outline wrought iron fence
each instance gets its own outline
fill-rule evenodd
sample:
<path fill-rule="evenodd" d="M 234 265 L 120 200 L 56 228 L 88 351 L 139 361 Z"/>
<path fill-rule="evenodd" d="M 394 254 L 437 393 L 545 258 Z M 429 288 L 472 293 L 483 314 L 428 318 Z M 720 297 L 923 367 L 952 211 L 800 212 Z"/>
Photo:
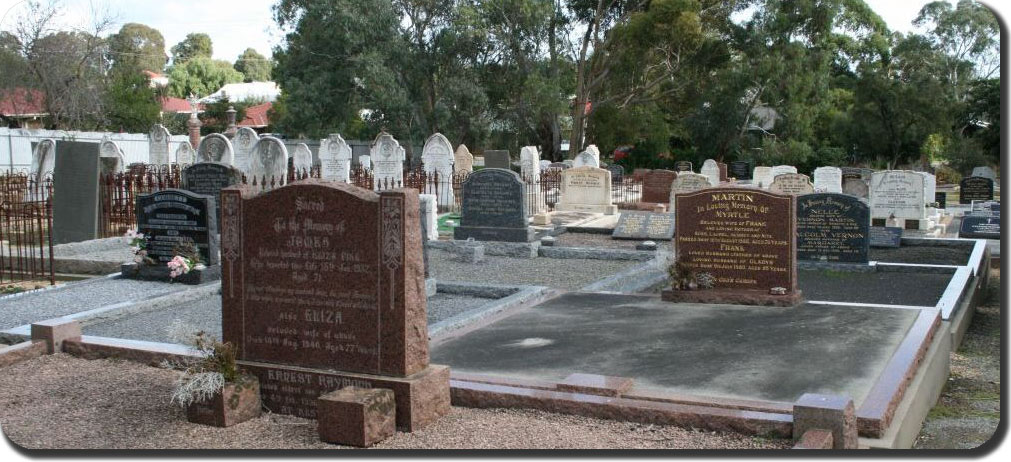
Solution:
<path fill-rule="evenodd" d="M 51 175 L 38 181 L 22 173 L 0 175 L 0 194 L 3 198 L 0 202 L 0 286 L 6 286 L 14 283 L 27 282 L 55 284 L 52 261 L 52 210 L 51 206 L 52 188 Z"/>

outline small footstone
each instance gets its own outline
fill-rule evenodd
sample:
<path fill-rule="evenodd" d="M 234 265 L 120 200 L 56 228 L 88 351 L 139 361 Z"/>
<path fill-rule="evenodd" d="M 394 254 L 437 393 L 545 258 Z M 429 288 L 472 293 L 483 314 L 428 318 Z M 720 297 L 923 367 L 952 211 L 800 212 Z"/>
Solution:
<path fill-rule="evenodd" d="M 657 243 L 653 241 L 644 241 L 636 245 L 636 250 L 647 251 L 653 251 L 657 250 Z"/>
<path fill-rule="evenodd" d="M 546 236 L 541 239 L 541 245 L 547 247 L 553 247 L 555 243 L 556 239 L 554 237 L 550 236 Z"/>
<path fill-rule="evenodd" d="M 800 397 L 793 407 L 793 429 L 795 441 L 800 439 L 807 431 L 815 429 L 830 431 L 833 437 L 833 449 L 856 449 L 858 444 L 857 423 L 853 401 L 848 397 L 807 393 Z"/>
<path fill-rule="evenodd" d="M 347 387 L 320 396 L 317 401 L 318 434 L 321 440 L 325 442 L 363 447 L 370 446 L 393 435 L 396 429 L 395 424 L 396 407 L 393 391 L 388 389 L 370 389 L 354 387 Z"/>

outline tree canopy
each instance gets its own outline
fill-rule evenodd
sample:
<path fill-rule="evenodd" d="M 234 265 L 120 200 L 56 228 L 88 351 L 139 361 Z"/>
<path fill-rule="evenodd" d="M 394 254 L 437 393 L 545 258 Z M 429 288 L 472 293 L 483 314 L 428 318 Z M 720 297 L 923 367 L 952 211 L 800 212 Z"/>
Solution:
<path fill-rule="evenodd" d="M 184 63 L 190 59 L 199 58 L 205 58 L 210 59 L 213 54 L 213 47 L 211 38 L 206 33 L 188 33 L 184 40 L 175 45 L 170 49 L 173 57 L 173 65 Z"/>

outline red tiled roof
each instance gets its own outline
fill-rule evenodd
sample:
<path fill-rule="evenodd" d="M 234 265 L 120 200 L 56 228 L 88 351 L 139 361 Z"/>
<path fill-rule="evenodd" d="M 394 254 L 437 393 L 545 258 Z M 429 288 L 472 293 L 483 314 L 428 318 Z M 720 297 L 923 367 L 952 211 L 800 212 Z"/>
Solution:
<path fill-rule="evenodd" d="M 46 114 L 44 93 L 40 90 L 24 88 L 18 88 L 6 90 L 0 89 L 0 114 L 4 115 L 13 116 L 42 115 Z"/>
<path fill-rule="evenodd" d="M 151 79 L 162 78 L 166 77 L 165 76 L 159 73 L 153 71 L 147 70 L 145 70 L 141 71 Z"/>
<path fill-rule="evenodd" d="M 188 113 L 192 110 L 189 101 L 181 98 L 169 97 L 165 97 L 160 99 L 161 107 L 161 111 L 164 112 Z M 203 109 L 203 105 L 198 103 L 198 111 Z"/>
<path fill-rule="evenodd" d="M 269 125 L 268 112 L 272 108 L 272 103 L 268 102 L 257 105 L 248 107 L 245 112 L 245 118 L 237 124 L 238 126 L 257 127 L 265 127 Z"/>

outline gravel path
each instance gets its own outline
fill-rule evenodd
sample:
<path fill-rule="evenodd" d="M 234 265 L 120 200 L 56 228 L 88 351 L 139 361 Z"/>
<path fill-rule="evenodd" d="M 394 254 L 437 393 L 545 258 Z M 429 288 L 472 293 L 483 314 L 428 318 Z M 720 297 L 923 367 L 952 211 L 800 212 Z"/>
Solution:
<path fill-rule="evenodd" d="M 555 236 L 556 240 L 555 246 L 562 247 L 584 247 L 635 250 L 636 245 L 646 240 L 634 240 L 612 239 L 609 234 L 581 233 L 565 233 Z M 655 241 L 660 248 L 670 248 L 671 241 Z"/>
<path fill-rule="evenodd" d="M 431 250 L 429 254 L 429 262 L 432 273 L 438 280 L 492 284 L 540 285 L 568 290 L 577 290 L 591 283 L 641 263 L 634 261 L 614 261 L 606 260 L 537 258 L 527 259 L 491 256 L 486 256 L 483 262 L 475 264 L 463 263 L 452 261 L 450 253 L 439 250 Z"/>
<path fill-rule="evenodd" d="M 106 278 L 98 281 L 90 280 L 67 284 L 67 288 L 47 290 L 21 296 L 0 299 L 0 329 L 6 329 L 34 322 L 133 300 L 137 300 L 187 289 L 184 285 L 126 279 L 110 279 Z M 72 288 L 79 283 L 80 287 Z"/>
<path fill-rule="evenodd" d="M 0 376 L 0 422 L 7 437 L 14 443 L 29 449 L 55 448 L 64 449 L 100 448 L 113 449 L 223 448 L 228 449 L 334 449 L 342 447 L 319 442 L 315 422 L 288 416 L 268 415 L 228 428 L 217 428 L 188 423 L 182 410 L 169 403 L 169 396 L 177 373 L 130 362 L 106 360 L 84 360 L 59 353 L 7 367 Z M 554 448 L 623 449 L 692 449 L 709 448 L 732 449 L 789 448 L 789 440 L 772 440 L 729 433 L 702 432 L 674 427 L 619 422 L 525 410 L 453 408 L 449 415 L 414 433 L 398 433 L 375 447 L 379 449 L 497 449 Z"/>

